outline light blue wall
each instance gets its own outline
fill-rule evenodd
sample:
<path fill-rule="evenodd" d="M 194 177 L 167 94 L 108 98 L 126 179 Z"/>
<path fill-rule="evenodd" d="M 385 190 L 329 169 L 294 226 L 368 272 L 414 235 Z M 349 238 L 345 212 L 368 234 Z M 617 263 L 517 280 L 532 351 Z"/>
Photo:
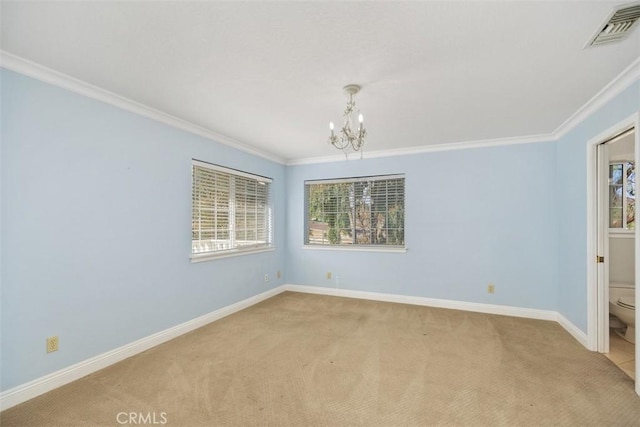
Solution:
<path fill-rule="evenodd" d="M 587 332 L 587 268 L 586 247 L 587 233 L 586 214 L 587 210 L 586 201 L 587 190 L 586 169 L 587 143 L 591 139 L 640 110 L 640 82 L 636 82 L 582 122 L 557 142 L 557 167 L 558 183 L 557 198 L 559 234 L 559 271 L 558 294 L 558 311 L 584 332 Z"/>
<path fill-rule="evenodd" d="M 276 270 L 284 270 L 284 189 L 285 167 L 194 135 L 6 70 L 2 70 L 1 191 L 1 267 L 1 362 L 2 390 L 8 389 L 282 284 L 275 277 Z M 192 157 L 274 178 L 275 232 L 277 251 L 193 264 L 189 263 L 190 245 L 191 180 L 190 171 Z M 46 355 L 45 338 L 54 334 L 60 337 L 60 351 Z M 264 283 L 264 273 L 270 273 L 270 283 Z"/>
<path fill-rule="evenodd" d="M 8 389 L 285 283 L 321 286 L 551 310 L 557 310 L 586 332 L 586 141 L 640 109 L 640 83 L 636 83 L 556 143 L 539 143 L 286 167 L 41 82 L 2 69 L 0 172 L 1 198 L 0 299 L 2 391 Z M 370 253 L 303 249 L 304 180 L 397 173 L 406 174 L 406 229 L 407 253 Z M 188 257 L 190 249 L 190 164 L 192 157 L 274 178 L 275 252 L 190 264 Z M 60 335 L 60 351 L 48 355 L 43 351 L 46 336 Z M 486 285 L 491 282 L 496 285 L 496 294 L 487 294 Z M 281 280 L 274 280 L 277 269 L 285 273 Z M 327 271 L 334 273 L 331 281 L 324 278 Z M 270 283 L 263 281 L 265 272 L 270 274 Z"/>
<path fill-rule="evenodd" d="M 555 198 L 556 172 L 556 152 L 554 143 L 536 143 L 489 148 L 439 152 L 415 155 L 288 167 L 287 172 L 287 280 L 294 284 L 337 287 L 348 289 L 552 310 L 557 308 L 557 236 Z M 303 249 L 304 228 L 303 219 L 304 180 L 387 174 L 404 173 L 406 177 L 406 253 L 378 253 Z M 487 284 L 495 283 L 496 294 L 487 294 Z M 333 272 L 334 279 L 326 280 L 326 271 Z"/>

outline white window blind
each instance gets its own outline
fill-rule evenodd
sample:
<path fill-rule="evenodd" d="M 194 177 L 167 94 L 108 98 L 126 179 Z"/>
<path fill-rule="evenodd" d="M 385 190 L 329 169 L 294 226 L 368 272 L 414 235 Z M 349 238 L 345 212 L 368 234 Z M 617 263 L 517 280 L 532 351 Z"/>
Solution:
<path fill-rule="evenodd" d="M 390 175 L 305 182 L 305 223 L 306 229 L 305 245 L 342 245 L 380 247 L 404 247 L 405 187 L 405 175 Z"/>
<path fill-rule="evenodd" d="M 270 192 L 271 179 L 194 160 L 192 167 L 192 258 L 205 257 L 270 247 L 272 242 L 272 226 Z"/>

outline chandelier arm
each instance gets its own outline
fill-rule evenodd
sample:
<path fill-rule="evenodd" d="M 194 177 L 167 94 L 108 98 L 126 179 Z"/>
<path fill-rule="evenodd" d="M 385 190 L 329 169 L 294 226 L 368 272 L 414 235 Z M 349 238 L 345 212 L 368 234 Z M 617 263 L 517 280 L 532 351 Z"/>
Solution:
<path fill-rule="evenodd" d="M 342 137 L 338 137 L 334 135 L 335 136 L 331 137 L 329 142 L 335 147 L 341 150 L 345 150 L 349 145 L 349 141 Z"/>

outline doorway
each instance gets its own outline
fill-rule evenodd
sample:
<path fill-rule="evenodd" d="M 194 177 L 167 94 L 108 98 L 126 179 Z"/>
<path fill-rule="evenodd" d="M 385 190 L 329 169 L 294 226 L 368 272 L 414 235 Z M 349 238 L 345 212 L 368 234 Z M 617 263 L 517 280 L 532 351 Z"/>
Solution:
<path fill-rule="evenodd" d="M 639 231 L 635 224 L 635 192 L 627 193 L 626 180 L 628 171 L 631 182 L 635 177 L 635 166 L 640 156 L 640 138 L 639 134 L 640 113 L 637 113 L 589 141 L 587 149 L 587 173 L 588 181 L 587 204 L 588 210 L 587 214 L 588 232 L 587 239 L 588 271 L 588 348 L 603 353 L 609 353 L 613 339 L 615 353 L 622 348 L 627 352 L 626 358 L 634 357 L 626 363 L 626 372 L 636 374 L 636 393 L 640 395 L 640 383 L 637 379 L 640 363 L 640 350 L 631 341 L 638 342 L 638 330 L 629 327 L 614 316 L 610 322 L 610 296 L 623 303 L 618 294 L 626 287 L 624 301 L 628 302 L 640 280 L 639 243 Z M 610 326 L 617 328 L 619 334 L 610 339 Z M 637 307 L 640 296 L 635 291 L 635 299 L 629 304 Z M 635 316 L 635 325 L 639 317 L 636 310 L 631 316 L 630 326 Z M 620 367 L 623 359 L 617 354 L 617 363 Z M 619 303 L 611 309 L 617 313 Z M 614 288 L 610 290 L 610 279 Z"/>

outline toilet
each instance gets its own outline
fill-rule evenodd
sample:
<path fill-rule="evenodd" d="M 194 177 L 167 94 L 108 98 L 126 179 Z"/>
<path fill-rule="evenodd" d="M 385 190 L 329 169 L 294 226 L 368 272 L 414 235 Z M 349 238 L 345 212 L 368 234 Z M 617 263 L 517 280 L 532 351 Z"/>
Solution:
<path fill-rule="evenodd" d="M 635 288 L 634 284 L 624 283 L 617 283 L 611 282 L 609 288 L 609 308 L 610 314 L 615 316 L 626 326 L 626 330 L 620 329 L 615 330 L 619 335 L 627 341 L 635 344 L 635 322 L 636 318 L 635 311 Z"/>

